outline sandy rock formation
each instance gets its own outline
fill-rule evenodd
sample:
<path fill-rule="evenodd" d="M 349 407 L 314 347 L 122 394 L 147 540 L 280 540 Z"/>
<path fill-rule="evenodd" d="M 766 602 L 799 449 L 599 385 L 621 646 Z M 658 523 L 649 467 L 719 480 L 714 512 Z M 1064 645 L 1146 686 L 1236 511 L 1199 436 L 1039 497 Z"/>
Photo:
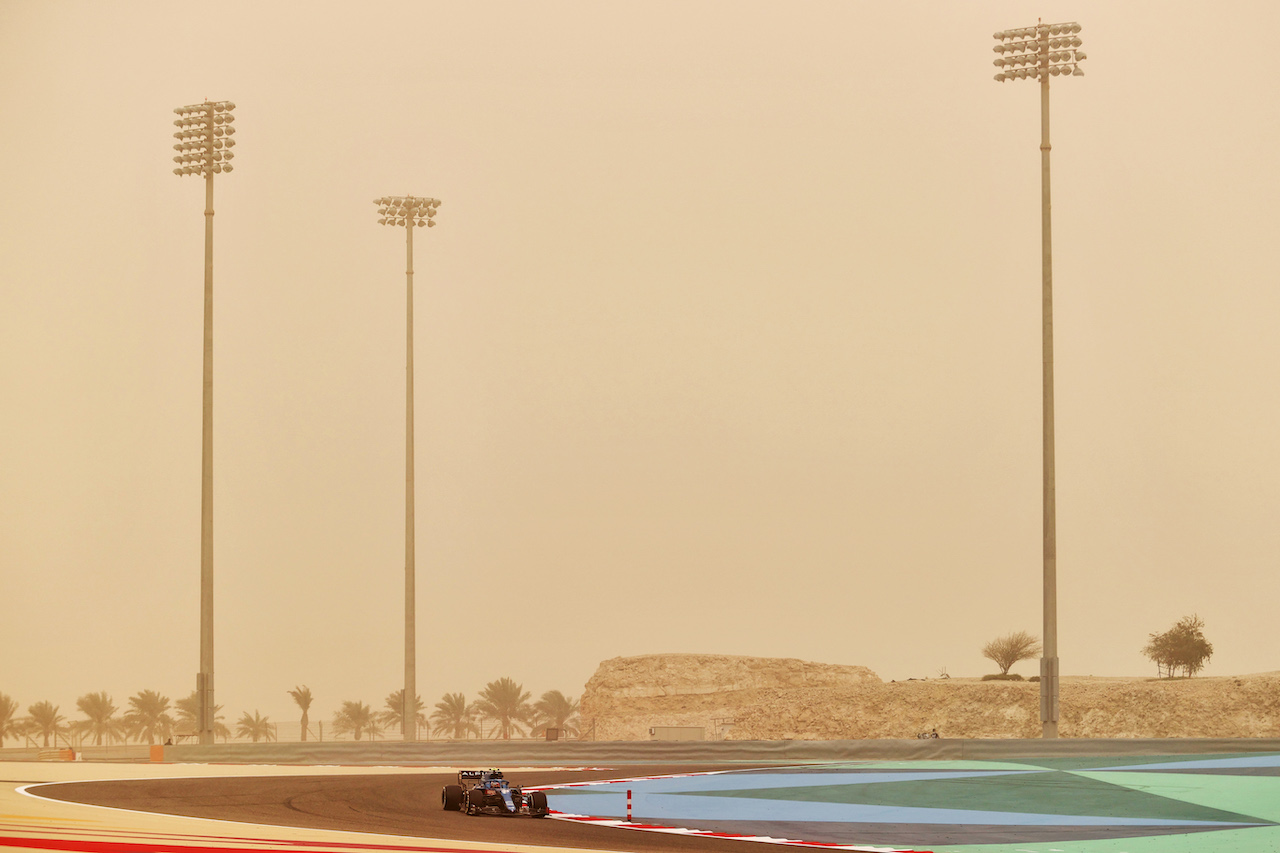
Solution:
<path fill-rule="evenodd" d="M 645 740 L 655 726 L 701 726 L 709 739 L 751 740 L 905 738 L 936 728 L 943 737 L 990 738 L 1031 738 L 1040 736 L 1038 683 L 959 678 L 885 683 L 866 667 L 826 665 L 795 660 L 705 655 L 650 655 L 604 661 L 587 684 L 581 702 L 585 734 L 600 740 Z M 1280 737 L 1280 672 L 1246 676 L 1178 679 L 1063 677 L 1060 732 L 1063 737 Z"/>
<path fill-rule="evenodd" d="M 758 700 L 760 696 L 778 691 L 807 691 L 881 683 L 879 677 L 866 667 L 833 665 L 789 659 L 690 654 L 668 654 L 613 658 L 602 662 L 585 687 L 580 710 L 584 733 L 600 740 L 647 740 L 649 728 L 657 726 L 703 726 L 708 738 L 724 737 L 730 731 L 737 712 Z"/>

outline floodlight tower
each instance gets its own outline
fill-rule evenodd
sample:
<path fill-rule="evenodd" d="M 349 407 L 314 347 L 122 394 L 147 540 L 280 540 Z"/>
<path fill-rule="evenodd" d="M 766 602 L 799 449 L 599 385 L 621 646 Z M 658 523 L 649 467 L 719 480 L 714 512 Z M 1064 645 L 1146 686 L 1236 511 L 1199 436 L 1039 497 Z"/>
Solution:
<path fill-rule="evenodd" d="M 406 453 L 405 532 L 405 682 L 402 706 L 405 741 L 415 741 L 417 736 L 415 605 L 415 529 L 414 490 L 414 385 L 413 362 L 413 233 L 415 227 L 435 227 L 434 217 L 441 203 L 439 199 L 406 196 L 377 198 L 373 202 L 378 206 L 379 224 L 406 227 L 407 326 L 406 339 Z"/>
<path fill-rule="evenodd" d="M 1057 643 L 1055 453 L 1054 424 L 1050 162 L 1049 84 L 1052 76 L 1084 76 L 1078 63 L 1086 58 L 1079 35 L 1082 28 L 1076 23 L 1041 24 L 1031 27 L 996 32 L 994 37 L 998 43 L 993 49 L 999 55 L 994 64 L 1000 71 L 993 78 L 999 82 L 1016 79 L 1040 80 L 1041 102 L 1042 253 L 1042 348 L 1043 502 L 1043 656 L 1041 660 L 1041 718 L 1044 738 L 1056 738 L 1058 734 L 1059 704 L 1059 663 Z"/>
<path fill-rule="evenodd" d="M 212 745 L 214 741 L 214 708 L 213 579 L 212 361 L 213 186 L 215 174 L 232 171 L 234 103 L 228 101 L 206 102 L 176 108 L 177 143 L 172 147 L 179 152 L 173 159 L 179 166 L 173 170 L 175 175 L 202 175 L 205 179 L 204 323 L 203 346 L 203 390 L 201 503 L 200 664 L 197 679 L 197 726 L 201 745 Z"/>

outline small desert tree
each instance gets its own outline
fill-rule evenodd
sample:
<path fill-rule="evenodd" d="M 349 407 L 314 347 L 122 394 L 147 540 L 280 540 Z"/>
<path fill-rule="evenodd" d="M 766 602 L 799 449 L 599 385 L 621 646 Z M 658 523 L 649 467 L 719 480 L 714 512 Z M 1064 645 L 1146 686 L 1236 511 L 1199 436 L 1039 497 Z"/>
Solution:
<path fill-rule="evenodd" d="M 1024 631 L 1019 631 L 991 640 L 982 648 L 982 655 L 996 663 L 1000 667 L 1002 675 L 1007 675 L 1010 668 L 1019 661 L 1032 659 L 1041 653 L 1041 645 L 1036 637 Z"/>
<path fill-rule="evenodd" d="M 1203 632 L 1204 622 L 1196 615 L 1182 617 L 1171 629 L 1163 633 L 1149 635 L 1149 642 L 1142 653 L 1156 663 L 1159 677 L 1174 677 L 1180 669 L 1189 677 L 1200 671 L 1213 653 L 1213 646 L 1205 638 Z"/>

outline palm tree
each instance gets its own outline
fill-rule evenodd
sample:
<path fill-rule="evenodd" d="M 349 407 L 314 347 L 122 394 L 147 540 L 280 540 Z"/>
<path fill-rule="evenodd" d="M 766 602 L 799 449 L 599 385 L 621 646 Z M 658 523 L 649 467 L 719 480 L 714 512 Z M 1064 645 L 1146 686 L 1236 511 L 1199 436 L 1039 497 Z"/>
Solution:
<path fill-rule="evenodd" d="M 198 729 L 197 720 L 199 709 L 198 691 L 193 691 L 187 697 L 177 700 L 175 704 L 178 713 L 177 728 L 184 733 L 194 733 Z M 215 737 L 220 737 L 225 741 L 231 737 L 231 730 L 222 722 L 225 718 L 221 713 L 223 705 L 214 705 L 214 712 L 215 717 L 214 730 Z"/>
<path fill-rule="evenodd" d="M 83 735 L 93 735 L 95 745 L 102 745 L 104 736 L 109 744 L 117 739 L 122 741 L 126 739 L 126 731 L 123 721 L 115 716 L 117 709 L 114 703 L 104 690 L 97 693 L 84 694 L 77 701 L 77 707 L 86 719 L 74 722 L 72 726 L 74 730 Z"/>
<path fill-rule="evenodd" d="M 64 724 L 65 718 L 58 713 L 59 708 L 47 701 L 43 701 L 28 707 L 28 733 L 43 737 L 43 746 L 48 748 L 51 735 L 56 740 L 57 735 L 67 733 L 68 727 Z"/>
<path fill-rule="evenodd" d="M 363 734 L 368 734 L 372 737 L 380 733 L 381 729 L 376 715 L 370 707 L 363 702 L 355 701 L 344 701 L 341 710 L 335 713 L 333 721 L 333 726 L 335 734 L 353 733 L 355 740 L 360 740 Z"/>
<path fill-rule="evenodd" d="M 307 738 L 307 732 L 309 720 L 308 711 L 313 700 L 311 692 L 307 686 L 303 685 L 288 692 L 300 708 L 302 712 L 301 719 L 301 742 L 306 742 Z"/>
<path fill-rule="evenodd" d="M 268 718 L 261 716 L 256 709 L 251 717 L 247 710 L 237 722 L 236 737 L 250 737 L 253 743 L 257 743 L 261 740 L 274 741 L 275 737 L 274 730 Z"/>
<path fill-rule="evenodd" d="M 141 742 L 144 736 L 149 744 L 155 744 L 157 737 L 162 741 L 172 735 L 176 722 L 169 713 L 170 699 L 153 691 L 147 690 L 139 693 L 129 699 L 130 709 L 125 715 L 123 721 L 129 733 Z"/>
<path fill-rule="evenodd" d="M 389 727 L 397 727 L 402 734 L 404 730 L 404 690 L 403 688 L 388 695 L 385 700 L 386 710 L 380 713 L 379 718 L 382 723 Z M 417 710 L 416 717 L 419 730 L 427 728 L 427 720 L 423 711 L 423 703 L 420 696 L 417 696 L 415 706 Z"/>
<path fill-rule="evenodd" d="M 454 738 L 466 738 L 468 734 L 480 732 L 473 716 L 476 712 L 475 707 L 467 704 L 463 693 L 447 693 L 435 706 L 436 710 L 431 715 L 434 732 Z"/>
<path fill-rule="evenodd" d="M 565 736 L 575 736 L 579 734 L 577 726 L 577 716 L 579 708 L 578 700 L 567 697 L 559 690 L 553 690 L 544 693 L 534 707 L 539 722 L 530 733 L 534 736 L 542 735 L 549 728 L 559 729 Z"/>
<path fill-rule="evenodd" d="M 6 694 L 0 693 L 0 746 L 3 746 L 4 737 L 12 737 L 16 740 L 22 735 L 25 729 L 23 722 L 15 716 L 19 706 L 17 700 L 13 699 Z"/>
<path fill-rule="evenodd" d="M 495 721 L 498 725 L 493 734 L 495 738 L 510 739 L 513 733 L 523 734 L 522 726 L 529 723 L 534 711 L 528 700 L 531 694 L 523 690 L 523 686 L 504 676 L 499 680 L 488 683 L 475 704 L 476 710 L 482 717 Z"/>

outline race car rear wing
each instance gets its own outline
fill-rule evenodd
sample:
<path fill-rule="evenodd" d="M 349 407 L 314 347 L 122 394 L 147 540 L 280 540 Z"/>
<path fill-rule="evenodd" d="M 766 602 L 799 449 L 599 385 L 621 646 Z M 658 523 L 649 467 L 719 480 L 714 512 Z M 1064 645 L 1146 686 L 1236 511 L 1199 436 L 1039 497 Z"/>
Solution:
<path fill-rule="evenodd" d="M 485 779 L 500 779 L 504 778 L 500 770 L 465 770 L 459 771 L 458 777 L 459 785 L 468 782 L 482 781 Z"/>

